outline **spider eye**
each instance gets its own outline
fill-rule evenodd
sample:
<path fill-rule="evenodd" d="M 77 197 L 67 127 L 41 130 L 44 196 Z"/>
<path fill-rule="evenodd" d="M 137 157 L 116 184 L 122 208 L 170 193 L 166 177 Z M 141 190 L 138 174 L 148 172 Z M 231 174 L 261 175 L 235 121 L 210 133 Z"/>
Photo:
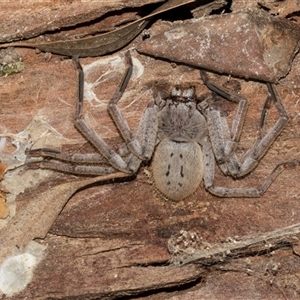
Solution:
<path fill-rule="evenodd" d="M 182 90 L 177 86 L 173 87 L 173 88 L 171 92 L 171 96 L 174 97 L 180 97 L 182 93 Z"/>
<path fill-rule="evenodd" d="M 192 86 L 190 87 L 189 88 L 184 90 L 182 94 L 182 97 L 187 98 L 188 98 L 189 101 L 192 101 L 195 95 L 195 87 Z"/>

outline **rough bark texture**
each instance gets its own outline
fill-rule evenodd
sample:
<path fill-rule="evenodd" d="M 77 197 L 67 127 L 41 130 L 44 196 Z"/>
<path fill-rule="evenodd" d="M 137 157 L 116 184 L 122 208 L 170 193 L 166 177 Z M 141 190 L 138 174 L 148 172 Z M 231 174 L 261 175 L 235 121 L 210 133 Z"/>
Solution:
<path fill-rule="evenodd" d="M 284 171 L 262 197 L 254 199 L 222 199 L 212 196 L 201 187 L 194 195 L 178 203 L 172 203 L 159 198 L 141 169 L 135 178 L 91 186 L 81 190 L 72 197 L 59 215 L 45 239 L 38 242 L 48 246 L 45 259 L 38 265 L 32 281 L 25 290 L 10 299 L 115 299 L 119 297 L 145 299 L 300 299 L 299 269 L 300 263 L 298 246 L 281 248 L 270 253 L 233 259 L 208 267 L 192 264 L 179 267 L 167 264 L 171 258 L 167 248 L 168 240 L 183 229 L 197 232 L 203 241 L 213 244 L 274 230 L 300 222 L 300 209 L 299 168 Z M 22 139 L 21 132 L 31 133 L 26 138 L 31 140 L 35 146 L 51 147 L 69 152 L 88 152 L 95 151 L 74 128 L 73 120 L 77 86 L 77 74 L 71 60 L 62 60 L 60 56 L 52 55 L 50 60 L 30 49 L 15 49 L 23 58 L 25 69 L 20 73 L 0 78 L 1 117 L 0 134 Z M 131 50 L 135 67 L 133 76 L 119 106 L 133 129 L 137 126 L 142 112 L 152 98 L 153 90 L 161 88 L 168 90 L 175 84 L 195 85 L 199 97 L 207 95 L 208 91 L 201 81 L 198 70 L 182 65 L 175 65 L 139 54 Z M 217 170 L 217 181 L 220 186 L 242 187 L 259 186 L 278 163 L 293 159 L 300 159 L 300 124 L 299 119 L 300 71 L 300 59 L 299 54 L 294 60 L 290 73 L 278 84 L 277 89 L 290 118 L 289 123 L 255 170 L 244 179 L 236 181 L 224 177 Z M 85 58 L 81 60 L 86 76 L 84 119 L 115 149 L 121 144 L 121 139 L 106 111 L 107 104 L 122 76 L 124 69 L 124 49 L 115 54 L 100 58 Z M 22 170 L 9 182 L 11 174 L 7 173 L 8 190 L 12 193 L 16 190 L 25 192 L 17 193 L 16 210 L 34 199 L 44 191 L 60 183 L 81 179 L 73 176 L 45 170 Z M 250 104 L 238 152 L 241 156 L 251 146 L 257 135 L 261 109 L 267 94 L 266 84 L 258 82 L 240 80 L 241 94 L 249 99 Z M 4 162 L 11 162 L 15 148 L 7 138 L 5 145 L 1 144 L 1 157 Z M 268 126 L 274 124 L 278 117 L 276 110 L 272 108 L 268 116 Z M 235 105 L 224 105 L 229 120 L 234 114 Z M 219 83 L 226 83 L 228 77 L 210 76 Z M 141 35 L 126 48 L 130 49 L 143 40 Z M 12 214 L 14 213 L 14 203 L 8 203 Z"/>

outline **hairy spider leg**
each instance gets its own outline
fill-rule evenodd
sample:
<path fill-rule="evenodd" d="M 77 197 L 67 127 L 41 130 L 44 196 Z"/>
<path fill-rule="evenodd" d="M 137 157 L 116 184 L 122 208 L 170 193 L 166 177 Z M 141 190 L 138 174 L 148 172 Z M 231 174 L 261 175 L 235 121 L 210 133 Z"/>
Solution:
<path fill-rule="evenodd" d="M 131 132 L 127 123 L 116 105 L 123 93 L 127 85 L 132 73 L 132 61 L 129 51 L 125 53 L 126 65 L 126 69 L 125 74 L 118 88 L 110 101 L 109 107 L 113 107 L 111 114 L 125 141 L 127 147 L 132 153 L 126 161 L 116 152 L 98 135 L 88 126 L 84 120 L 82 111 L 83 107 L 84 92 L 84 72 L 77 56 L 73 60 L 78 71 L 78 80 L 79 86 L 75 114 L 75 126 L 95 147 L 100 153 L 74 154 L 67 154 L 54 149 L 50 149 L 46 148 L 27 151 L 28 157 L 40 157 L 58 159 L 59 163 L 45 160 L 36 162 L 28 162 L 27 166 L 31 168 L 43 168 L 82 175 L 100 175 L 113 173 L 119 171 L 127 173 L 133 173 L 137 171 L 142 160 L 151 158 L 154 149 L 157 130 L 157 119 L 155 110 L 152 102 L 148 105 L 141 119 L 137 132 L 138 139 Z M 111 166 L 107 166 L 83 165 L 86 164 L 102 164 L 105 163 Z M 141 148 L 138 140 L 141 140 L 142 146 Z M 136 156 L 137 151 L 141 153 Z"/>

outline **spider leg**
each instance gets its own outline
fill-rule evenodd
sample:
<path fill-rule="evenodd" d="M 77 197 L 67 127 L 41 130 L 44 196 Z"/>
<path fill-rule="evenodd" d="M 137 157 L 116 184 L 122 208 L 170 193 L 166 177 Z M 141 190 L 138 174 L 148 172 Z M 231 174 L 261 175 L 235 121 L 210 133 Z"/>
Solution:
<path fill-rule="evenodd" d="M 230 175 L 236 178 L 243 177 L 252 171 L 286 125 L 288 121 L 288 116 L 277 92 L 273 84 L 267 83 L 269 94 L 264 104 L 261 116 L 259 132 L 259 136 L 250 149 L 246 152 L 240 162 L 235 154 L 235 151 L 240 137 L 247 109 L 248 103 L 246 99 L 222 87 L 210 82 L 204 72 L 200 71 L 203 80 L 210 89 L 228 100 L 239 103 L 237 111 L 233 121 L 231 130 L 229 130 L 226 118 L 221 116 L 220 111 L 210 107 L 206 110 L 209 134 L 214 154 L 220 168 L 225 175 Z M 269 132 L 265 133 L 266 114 L 272 102 L 277 109 L 280 116 L 275 125 L 271 128 Z"/>
<path fill-rule="evenodd" d="M 106 175 L 117 172 L 117 170 L 111 167 L 107 166 L 107 162 L 100 153 L 90 153 L 82 154 L 78 153 L 72 154 L 61 152 L 55 149 L 41 148 L 43 149 L 35 149 L 27 151 L 26 153 L 28 157 L 26 163 L 26 167 L 33 169 L 49 169 L 66 173 L 81 175 Z M 44 158 L 44 160 L 40 160 L 36 161 L 30 158 L 37 157 Z M 60 161 L 55 163 L 54 159 Z M 86 164 L 92 164 L 90 165 L 84 165 Z"/>
<path fill-rule="evenodd" d="M 241 161 L 239 168 L 231 172 L 232 176 L 236 177 L 236 178 L 245 176 L 250 172 L 256 167 L 260 160 L 267 151 L 278 136 L 282 131 L 288 122 L 288 117 L 287 113 L 275 88 L 274 84 L 267 83 L 268 90 L 271 98 L 274 104 L 277 109 L 279 114 L 279 118 L 272 128 L 264 135 L 262 133 L 264 128 L 265 111 L 267 107 L 270 100 L 267 98 L 266 102 L 263 109 L 260 127 L 260 132 L 259 136 L 250 149 L 246 152 Z"/>
<path fill-rule="evenodd" d="M 62 152 L 58 150 L 50 148 L 41 148 L 39 149 L 35 149 L 27 151 L 26 150 L 26 155 L 30 157 L 39 157 L 50 158 L 71 163 L 85 163 L 96 164 L 107 163 L 107 162 L 101 154 L 97 153 L 87 153 L 83 154 L 79 153 L 70 154 L 68 153 Z"/>
<path fill-rule="evenodd" d="M 104 157 L 106 163 L 111 164 L 110 172 L 114 172 L 118 170 L 127 173 L 132 173 L 127 167 L 126 162 L 121 157 L 121 156 L 108 146 L 103 139 L 94 132 L 84 121 L 82 111 L 83 105 L 84 75 L 82 67 L 79 61 L 78 57 L 74 57 L 73 60 L 77 68 L 79 76 L 79 83 L 78 98 L 76 103 L 75 120 L 75 125 L 80 132 L 93 144 L 100 153 L 101 154 L 75 154 L 71 155 L 52 149 L 41 149 L 31 150 L 26 153 L 30 157 L 39 157 L 58 159 L 67 163 L 56 163 L 52 161 L 27 162 L 27 167 L 32 168 L 44 168 L 76 174 L 87 174 L 91 171 L 92 175 L 96 175 L 107 174 L 108 167 L 102 170 L 100 166 L 87 166 L 79 165 L 77 169 L 75 163 L 96 163 L 98 164 L 102 162 Z M 98 168 L 97 172 L 94 170 Z M 126 71 L 125 78 L 127 75 Z"/>
<path fill-rule="evenodd" d="M 59 162 L 43 160 L 41 161 L 34 161 L 26 163 L 26 167 L 30 168 L 31 169 L 49 169 L 65 173 L 68 173 L 76 175 L 83 175 L 92 176 L 107 175 L 118 172 L 118 170 L 114 169 L 115 168 L 109 166 L 91 165 L 87 165 L 75 164 L 67 162 L 63 162 L 59 161 Z"/>
<path fill-rule="evenodd" d="M 209 81 L 207 74 L 201 70 L 200 73 L 202 79 L 206 86 L 211 90 L 229 101 L 233 102 L 238 103 L 238 107 L 234 118 L 232 124 L 230 132 L 228 128 L 227 122 L 224 128 L 224 119 L 226 122 L 226 119 L 221 117 L 220 111 L 210 107 L 206 110 L 207 118 L 207 124 L 215 157 L 218 163 L 223 163 L 227 161 L 233 154 L 237 147 L 241 134 L 248 106 L 248 100 L 241 96 L 223 87 Z"/>
<path fill-rule="evenodd" d="M 47 148 L 42 148 L 40 149 L 35 149 L 26 151 L 27 156 L 26 167 L 33 169 L 49 169 L 58 171 L 66 173 L 81 175 L 106 175 L 117 172 L 118 170 L 108 166 L 107 162 L 101 154 L 97 153 L 87 153 L 83 154 L 79 153 L 69 154 L 55 149 Z M 43 158 L 43 160 L 39 160 L 37 161 L 31 158 Z M 56 162 L 53 160 L 59 160 Z M 85 165 L 90 164 L 92 165 Z"/>
<path fill-rule="evenodd" d="M 41 157 L 45 159 L 41 161 L 27 161 L 26 165 L 31 168 L 39 168 L 50 169 L 63 172 L 82 175 L 104 175 L 114 173 L 118 171 L 122 171 L 126 173 L 135 173 L 141 164 L 142 160 L 151 158 L 154 150 L 157 132 L 158 124 L 155 107 L 153 103 L 149 104 L 142 117 L 137 132 L 137 139 L 131 132 L 126 121 L 121 114 L 116 104 L 123 93 L 126 87 L 131 74 L 132 68 L 131 58 L 128 51 L 126 54 L 127 65 L 130 59 L 129 66 L 121 83 L 120 87 L 115 94 L 112 99 L 115 103 L 113 105 L 113 113 L 114 119 L 120 130 L 125 141 L 126 147 L 131 153 L 124 159 L 116 152 L 107 145 L 104 140 L 93 131 L 86 123 L 83 118 L 82 110 L 83 104 L 83 94 L 84 76 L 82 68 L 79 62 L 78 58 L 73 58 L 79 73 L 79 85 L 78 98 L 76 104 L 75 121 L 75 125 L 80 132 L 95 146 L 100 153 L 74 154 L 69 154 L 53 149 L 44 148 L 27 151 L 28 157 Z M 135 145 L 139 147 L 140 154 L 136 156 Z M 100 166 L 99 164 L 104 164 L 112 166 Z M 87 164 L 97 164 L 99 165 L 85 165 Z M 54 159 L 60 160 L 56 163 Z M 129 141 L 128 137 L 133 137 Z"/>
<path fill-rule="evenodd" d="M 83 111 L 82 113 L 84 96 L 83 94 L 84 92 L 84 73 L 81 65 L 79 61 L 78 57 L 74 57 L 73 59 L 78 71 L 79 77 L 79 83 L 78 98 L 76 103 L 75 118 L 75 126 L 82 134 L 88 140 L 89 140 L 113 168 L 126 173 L 131 173 L 131 170 L 128 169 L 126 163 L 119 154 L 112 149 L 107 143 L 88 126 L 83 117 Z M 124 90 L 126 86 L 130 77 L 127 69 L 122 82 L 125 82 Z"/>
<path fill-rule="evenodd" d="M 106 175 L 117 172 L 118 170 L 112 167 L 106 166 L 100 164 L 107 164 L 107 162 L 101 154 L 97 153 L 91 153 L 83 154 L 77 153 L 73 154 L 69 154 L 53 149 L 42 148 L 44 149 L 36 149 L 28 151 L 27 154 L 30 157 L 42 157 L 46 159 L 56 159 L 61 162 L 56 162 L 52 160 L 32 161 L 29 160 L 26 164 L 27 167 L 32 168 L 50 169 L 62 172 L 81 175 Z M 156 114 L 153 103 L 150 103 L 144 113 L 140 121 L 137 131 L 137 136 L 143 148 L 143 153 L 148 156 L 151 157 L 153 153 L 155 145 L 158 125 Z M 134 173 L 138 170 L 142 160 L 133 154 L 131 152 L 125 159 L 129 169 Z M 94 164 L 92 165 L 85 165 L 87 164 Z"/>
<path fill-rule="evenodd" d="M 294 160 L 281 163 L 277 165 L 262 185 L 256 188 L 228 188 L 214 185 L 215 175 L 215 159 L 213 151 L 212 146 L 209 141 L 206 141 L 203 146 L 203 150 L 205 166 L 204 171 L 204 183 L 206 190 L 215 195 L 219 197 L 259 197 L 263 195 L 273 182 L 276 178 L 282 171 L 295 168 L 300 166 L 300 160 Z"/>
<path fill-rule="evenodd" d="M 115 93 L 111 99 L 108 106 L 108 111 L 113 119 L 121 134 L 128 148 L 131 152 L 142 160 L 146 160 L 150 158 L 150 157 L 146 155 L 140 144 L 138 140 L 132 132 L 126 120 L 122 115 L 120 110 L 117 105 L 117 104 L 121 97 L 128 83 L 130 77 L 132 73 L 133 68 L 131 56 L 129 50 L 125 54 L 126 63 L 127 67 L 127 71 L 120 85 L 119 89 L 117 89 Z"/>
<path fill-rule="evenodd" d="M 141 118 L 136 134 L 137 138 L 139 142 L 142 147 L 142 153 L 145 158 L 149 159 L 152 157 L 156 143 L 158 127 L 158 122 L 156 110 L 153 102 L 150 102 L 147 107 Z M 128 165 L 129 169 L 135 172 L 139 167 L 142 160 L 136 155 L 132 155 L 131 159 L 129 160 Z"/>
<path fill-rule="evenodd" d="M 149 159 L 151 156 L 153 151 L 147 151 L 145 146 L 142 148 L 139 142 L 130 129 L 127 122 L 122 115 L 117 105 L 127 85 L 132 73 L 132 62 L 129 50 L 125 54 L 127 69 L 119 87 L 116 91 L 109 103 L 108 110 L 120 132 L 129 150 L 141 160 Z M 78 70 L 79 70 L 79 95 L 75 115 L 75 125 L 80 132 L 86 137 L 107 160 L 114 168 L 127 173 L 130 173 L 134 171 L 126 163 L 119 154 L 118 154 L 105 143 L 103 139 L 94 132 L 86 123 L 83 118 L 82 110 L 83 104 L 83 90 L 84 76 L 83 71 L 78 59 L 75 58 L 75 62 Z M 149 106 L 148 106 L 145 119 L 149 118 L 154 119 L 154 108 Z M 136 165 L 133 169 L 137 169 Z"/>
<path fill-rule="evenodd" d="M 146 158 L 151 158 L 155 146 L 158 124 L 154 103 L 150 103 L 143 114 L 137 130 L 137 138 L 134 137 L 129 128 L 126 121 L 121 114 L 115 103 L 113 110 L 114 119 L 123 135 L 125 142 L 125 148 L 130 150 L 130 154 L 123 158 L 116 152 L 108 146 L 108 144 L 89 127 L 84 120 L 82 111 L 83 105 L 83 92 L 84 76 L 82 67 L 77 57 L 73 59 L 79 72 L 79 86 L 78 99 L 76 103 L 75 121 L 75 125 L 80 132 L 95 146 L 100 153 L 74 154 L 67 154 L 54 149 L 50 149 L 46 148 L 27 151 L 28 157 L 41 157 L 45 159 L 41 161 L 32 161 L 28 160 L 26 164 L 29 168 L 41 168 L 82 175 L 102 175 L 114 173 L 118 171 L 122 171 L 126 173 L 135 173 L 138 169 L 142 161 Z M 132 68 L 131 58 L 129 52 L 126 52 L 126 60 L 129 65 L 119 88 L 111 100 L 118 102 L 125 89 L 131 74 Z M 135 155 L 135 145 L 139 147 L 140 156 Z M 61 161 L 56 163 L 54 159 Z M 129 135 L 132 139 L 128 140 Z"/>

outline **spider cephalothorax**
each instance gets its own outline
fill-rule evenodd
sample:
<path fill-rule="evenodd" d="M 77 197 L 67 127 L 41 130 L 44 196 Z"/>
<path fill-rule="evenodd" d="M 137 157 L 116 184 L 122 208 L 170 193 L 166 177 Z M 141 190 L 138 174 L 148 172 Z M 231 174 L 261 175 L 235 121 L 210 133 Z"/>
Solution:
<path fill-rule="evenodd" d="M 83 71 L 78 59 L 74 59 L 79 71 L 79 96 L 76 104 L 75 121 L 75 126 L 97 149 L 98 153 L 69 155 L 53 149 L 37 149 L 28 151 L 28 157 L 40 157 L 48 159 L 35 162 L 29 162 L 27 166 L 53 169 L 59 171 L 85 175 L 105 175 L 121 171 L 130 175 L 136 173 L 139 169 L 142 161 L 152 161 L 152 177 L 158 190 L 168 199 L 176 201 L 182 200 L 196 191 L 202 181 L 206 190 L 211 193 L 220 197 L 258 197 L 264 193 L 279 173 L 286 167 L 292 166 L 295 162 L 289 162 L 278 165 L 259 188 L 227 188 L 214 185 L 214 172 L 216 163 L 224 175 L 239 178 L 246 176 L 256 167 L 262 157 L 285 126 L 288 120 L 287 114 L 275 89 L 274 85 L 267 83 L 269 94 L 263 108 L 259 136 L 252 146 L 239 161 L 235 153 L 237 148 L 246 114 L 248 103 L 246 99 L 235 93 L 210 82 L 204 72 L 200 72 L 203 80 L 207 87 L 215 93 L 229 101 L 237 103 L 237 110 L 230 129 L 227 123 L 226 119 L 217 108 L 210 104 L 211 97 L 201 102 L 197 101 L 194 87 L 183 89 L 175 86 L 168 97 L 163 97 L 158 93 L 155 98 L 146 108 L 135 135 L 131 130 L 117 105 L 126 87 L 132 72 L 132 62 L 130 53 L 126 52 L 127 70 L 118 90 L 114 94 L 108 105 L 108 110 L 124 140 L 128 155 L 122 155 L 115 151 L 98 135 L 87 125 L 83 118 L 82 110 L 83 104 Z M 273 102 L 280 115 L 276 123 L 266 134 L 262 134 L 264 127 L 264 119 L 267 109 Z"/>

